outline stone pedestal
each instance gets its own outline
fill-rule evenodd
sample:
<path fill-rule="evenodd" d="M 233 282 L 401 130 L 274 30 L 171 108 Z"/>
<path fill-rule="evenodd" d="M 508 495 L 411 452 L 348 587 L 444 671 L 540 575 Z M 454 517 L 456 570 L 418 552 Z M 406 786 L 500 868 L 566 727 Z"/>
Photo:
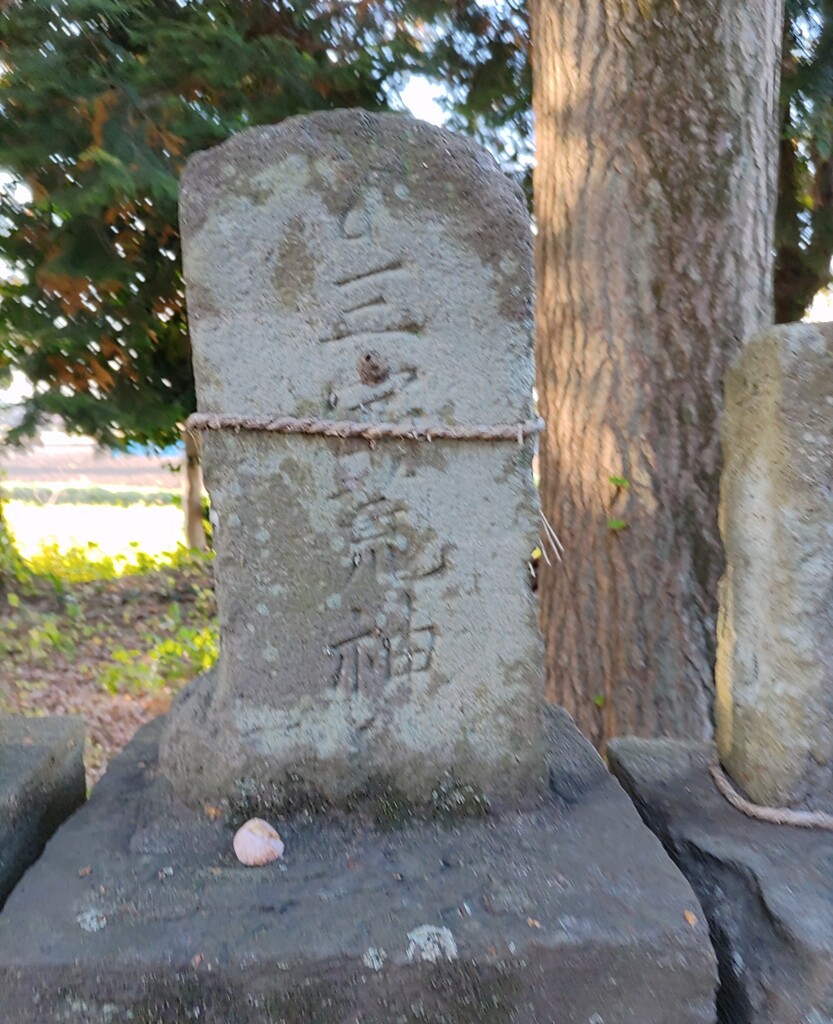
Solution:
<path fill-rule="evenodd" d="M 0 717 L 0 906 L 29 866 L 37 859 L 47 841 L 61 823 L 83 803 L 86 793 L 83 757 L 85 727 L 80 719 L 55 717 L 36 719 L 14 716 Z"/>
<path fill-rule="evenodd" d="M 706 913 L 719 963 L 718 1021 L 724 1024 L 826 1024 L 833 1019 L 833 833 L 757 822 L 731 806 L 717 790 L 707 770 L 716 753 L 711 746 L 670 741 L 630 739 L 615 740 L 608 749 L 611 768 L 635 802 L 644 821 L 654 831 L 692 885 Z"/>
<path fill-rule="evenodd" d="M 555 776 L 559 791 L 507 813 L 464 819 L 397 819 L 397 808 L 380 804 L 376 817 L 297 814 L 277 825 L 286 843 L 286 858 L 261 869 L 244 868 L 233 858 L 229 825 L 181 804 L 157 769 L 158 722 L 144 729 L 107 773 L 84 810 L 64 828 L 0 913 L 0 984 L 3 1024 L 116 1024 L 182 1024 L 193 1019 L 203 1024 L 353 1024 L 710 1024 L 714 1019 L 714 963 L 703 916 L 692 891 L 567 717 L 557 711 L 550 721 L 551 763 L 566 767 Z"/>

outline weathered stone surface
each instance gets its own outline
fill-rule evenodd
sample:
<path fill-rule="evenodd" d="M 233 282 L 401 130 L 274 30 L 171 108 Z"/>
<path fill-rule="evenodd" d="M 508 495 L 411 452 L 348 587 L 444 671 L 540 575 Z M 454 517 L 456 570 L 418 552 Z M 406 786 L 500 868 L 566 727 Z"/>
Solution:
<path fill-rule="evenodd" d="M 374 1024 L 703 1024 L 714 1020 L 715 969 L 702 914 L 692 892 L 618 786 L 588 755 L 568 719 L 550 718 L 552 742 L 573 751 L 570 801 L 540 797 L 521 810 L 466 821 L 390 821 L 379 827 L 358 815 L 299 815 L 276 823 L 287 845 L 284 859 L 260 869 L 243 868 L 232 858 L 232 828 L 180 803 L 155 763 L 159 722 L 145 729 L 109 770 L 85 808 L 65 826 L 13 895 L 0 917 L 0 984 L 3 1024 L 201 1023 Z"/>
<path fill-rule="evenodd" d="M 46 842 L 61 823 L 83 803 L 86 793 L 83 758 L 84 726 L 80 719 L 61 717 L 31 719 L 17 716 L 1 716 L 0 721 L 0 906 L 26 870 L 40 855 Z"/>
<path fill-rule="evenodd" d="M 716 676 L 718 740 L 721 760 L 736 783 L 757 803 L 833 811 L 833 491 L 833 325 L 796 324 L 772 329 L 748 342 L 727 377 L 721 523 L 728 564 L 721 587 Z"/>
<path fill-rule="evenodd" d="M 643 818 L 659 838 L 692 885 L 706 913 L 718 957 L 721 983 L 717 1000 L 719 1024 L 829 1024 L 833 1019 L 833 833 L 760 823 L 735 810 L 718 792 L 706 769 L 715 749 L 707 745 L 627 738 L 614 741 L 609 747 L 610 766 L 632 797 Z"/>
<path fill-rule="evenodd" d="M 180 792 L 192 798 L 233 796 L 250 787 L 272 786 L 276 800 L 302 789 L 335 801 L 380 785 L 422 803 L 440 786 L 477 787 L 490 797 L 526 790 L 544 774 L 542 650 L 526 563 L 538 536 L 537 502 L 530 471 L 532 442 L 353 440 L 298 435 L 282 436 L 230 431 L 204 435 L 206 478 L 216 519 L 217 581 L 222 653 L 218 671 L 188 690 L 175 708 L 162 750 L 163 767 Z M 199 404 L 203 412 L 465 426 L 515 423 L 530 419 L 533 373 L 530 328 L 530 224 L 523 199 L 486 154 L 467 141 L 407 117 L 341 111 L 288 120 L 277 126 L 250 130 L 190 160 L 182 187 L 183 247 Z"/>

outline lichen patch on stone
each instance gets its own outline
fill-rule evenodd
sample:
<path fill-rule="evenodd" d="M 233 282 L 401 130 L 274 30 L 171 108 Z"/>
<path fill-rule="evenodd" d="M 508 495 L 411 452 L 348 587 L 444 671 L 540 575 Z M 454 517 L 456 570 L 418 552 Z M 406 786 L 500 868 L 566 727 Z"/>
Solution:
<path fill-rule="evenodd" d="M 408 933 L 409 944 L 405 954 L 410 962 L 422 961 L 434 964 L 444 960 L 453 961 L 459 957 L 456 943 L 452 933 L 448 928 L 429 925 L 423 925 Z"/>

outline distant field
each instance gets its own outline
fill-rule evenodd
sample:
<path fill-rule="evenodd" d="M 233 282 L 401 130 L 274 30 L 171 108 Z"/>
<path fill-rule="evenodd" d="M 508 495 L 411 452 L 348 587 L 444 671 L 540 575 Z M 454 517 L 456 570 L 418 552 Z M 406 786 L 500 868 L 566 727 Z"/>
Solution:
<path fill-rule="evenodd" d="M 182 510 L 171 506 L 132 505 L 124 507 L 97 504 L 79 505 L 60 504 L 40 505 L 11 500 L 4 504 L 4 514 L 14 536 L 19 551 L 24 558 L 31 558 L 42 546 L 55 544 L 62 551 L 75 547 L 97 546 L 90 549 L 90 558 L 94 560 L 101 557 L 132 556 L 138 550 L 150 556 L 156 556 L 173 550 L 184 541 Z"/>
<path fill-rule="evenodd" d="M 5 500 L 45 505 L 52 504 L 86 505 L 97 504 L 128 506 L 137 504 L 152 505 L 175 505 L 181 507 L 181 496 L 179 491 L 140 487 L 136 488 L 110 485 L 105 487 L 88 485 L 77 486 L 58 484 L 47 482 L 34 482 L 23 484 L 4 481 L 0 486 L 0 492 Z"/>

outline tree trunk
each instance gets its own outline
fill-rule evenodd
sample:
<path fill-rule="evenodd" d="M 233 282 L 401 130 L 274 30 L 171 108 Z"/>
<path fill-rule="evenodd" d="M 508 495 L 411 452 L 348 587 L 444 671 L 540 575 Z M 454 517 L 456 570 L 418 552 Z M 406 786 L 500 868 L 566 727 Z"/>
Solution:
<path fill-rule="evenodd" d="M 201 466 L 199 436 L 185 428 L 182 432 L 185 449 L 183 491 L 183 506 L 185 518 L 185 533 L 188 547 L 203 551 L 207 549 L 207 544 L 202 511 L 202 494 L 203 484 Z"/>
<path fill-rule="evenodd" d="M 8 590 L 9 582 L 12 571 L 12 553 L 11 542 L 3 513 L 2 498 L 0 495 L 0 600 L 4 597 Z"/>
<path fill-rule="evenodd" d="M 567 709 L 597 745 L 623 733 L 703 738 L 711 735 L 717 583 L 723 567 L 717 522 L 720 457 L 718 428 L 725 366 L 744 338 L 771 321 L 778 67 L 782 20 L 781 0 L 533 0 L 532 20 L 536 161 L 538 382 L 541 412 L 548 422 L 541 453 L 543 508 L 566 546 L 564 561 L 542 569 L 540 585 L 542 615 L 548 647 L 548 695 Z"/>
<path fill-rule="evenodd" d="M 3 494 L 0 492 L 0 600 L 6 596 L 21 567 L 21 561 L 16 549 L 14 542 L 4 515 L 3 505 L 4 501 Z"/>

